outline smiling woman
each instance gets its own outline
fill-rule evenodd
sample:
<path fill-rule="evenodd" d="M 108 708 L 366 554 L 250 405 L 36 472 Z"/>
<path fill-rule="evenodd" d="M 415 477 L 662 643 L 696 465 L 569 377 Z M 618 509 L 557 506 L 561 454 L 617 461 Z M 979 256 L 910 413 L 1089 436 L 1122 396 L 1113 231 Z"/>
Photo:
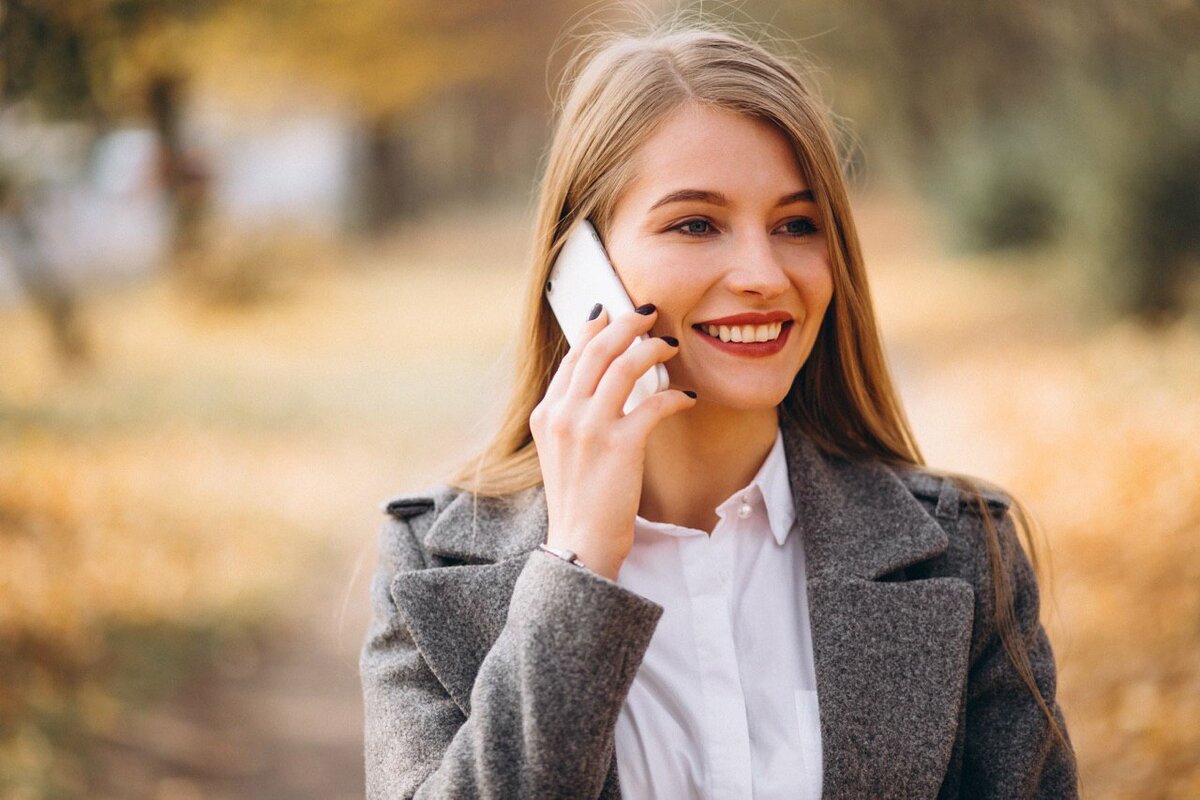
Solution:
<path fill-rule="evenodd" d="M 925 467 L 886 368 L 829 115 L 791 63 L 736 35 L 689 26 L 643 37 L 615 36 L 583 54 L 571 74 L 541 187 L 518 373 L 501 426 L 486 448 L 441 486 L 389 502 L 372 593 L 374 614 L 362 651 L 368 793 L 373 797 L 1076 797 L 1075 758 L 1055 696 L 1055 660 L 1039 618 L 1037 578 L 1016 534 L 1028 521 L 1017 499 L 982 480 Z M 637 312 L 613 317 L 598 303 L 570 348 L 542 292 L 553 263 L 569 234 L 585 219 L 594 225 Z M 665 363 L 671 384 L 625 414 L 622 407 L 639 375 Z"/>
<path fill-rule="evenodd" d="M 829 244 L 822 233 L 823 219 L 793 145 L 774 123 L 691 100 L 666 117 L 633 155 L 630 181 L 618 196 L 611 216 L 599 221 L 600 232 L 619 275 L 633 298 L 655 299 L 658 310 L 653 333 L 680 338 L 680 352 L 668 365 L 673 384 L 697 391 L 700 400 L 686 415 L 664 419 L 652 439 L 665 442 L 669 431 L 687 429 L 694 443 L 739 439 L 758 417 L 756 445 L 741 473 L 727 476 L 736 485 L 750 480 L 777 428 L 775 407 L 783 400 L 815 341 L 834 289 Z M 739 487 L 730 484 L 717 492 L 727 494 Z M 780 323 L 774 336 L 765 324 Z M 764 342 L 758 342 L 760 323 Z"/>

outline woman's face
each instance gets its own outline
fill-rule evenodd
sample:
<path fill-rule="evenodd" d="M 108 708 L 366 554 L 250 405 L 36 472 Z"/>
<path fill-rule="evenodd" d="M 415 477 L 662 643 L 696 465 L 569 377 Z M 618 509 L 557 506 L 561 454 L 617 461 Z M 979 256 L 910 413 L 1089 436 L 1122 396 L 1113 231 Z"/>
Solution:
<path fill-rule="evenodd" d="M 652 301 L 659 311 L 652 335 L 674 335 L 680 342 L 680 353 L 666 363 L 672 387 L 696 390 L 700 401 L 740 409 L 772 407 L 781 403 L 811 350 L 832 294 L 832 275 L 823 222 L 788 138 L 767 121 L 692 103 L 670 116 L 634 155 L 634 178 L 618 197 L 604 240 L 610 259 L 636 305 Z M 774 341 L 722 342 L 722 323 L 730 339 L 774 337 Z M 767 329 L 740 326 L 747 322 L 767 323 Z"/>

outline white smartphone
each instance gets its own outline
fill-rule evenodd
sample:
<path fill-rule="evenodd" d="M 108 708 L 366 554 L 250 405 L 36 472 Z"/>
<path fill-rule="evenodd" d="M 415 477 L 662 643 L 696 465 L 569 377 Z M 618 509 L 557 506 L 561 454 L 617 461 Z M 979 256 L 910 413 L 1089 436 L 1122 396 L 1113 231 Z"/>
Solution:
<path fill-rule="evenodd" d="M 545 289 L 548 301 L 570 345 L 574 347 L 580 331 L 595 303 L 602 303 L 608 314 L 610 323 L 619 316 L 634 311 L 634 305 L 609 260 L 598 235 L 590 221 L 584 219 L 572 229 L 553 265 Z M 658 362 L 637 379 L 622 411 L 627 414 L 650 395 L 669 388 L 669 377 L 664 364 Z M 650 337 L 643 333 L 630 346 Z"/>

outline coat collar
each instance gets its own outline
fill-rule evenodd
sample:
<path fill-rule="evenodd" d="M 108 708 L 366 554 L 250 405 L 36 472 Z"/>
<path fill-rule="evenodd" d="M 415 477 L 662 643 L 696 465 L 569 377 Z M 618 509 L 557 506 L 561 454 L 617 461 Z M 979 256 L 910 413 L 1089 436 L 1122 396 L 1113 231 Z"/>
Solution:
<path fill-rule="evenodd" d="M 781 414 L 780 425 L 797 521 L 803 536 L 809 577 L 840 575 L 870 580 L 930 557 L 946 549 L 947 535 L 891 469 L 877 461 L 852 462 L 823 454 L 806 434 Z M 441 492 L 434 495 L 438 512 L 424 539 L 429 553 L 472 563 L 494 562 L 531 551 L 547 537 L 547 514 L 543 487 L 537 486 L 506 498 L 475 498 L 469 492 Z"/>

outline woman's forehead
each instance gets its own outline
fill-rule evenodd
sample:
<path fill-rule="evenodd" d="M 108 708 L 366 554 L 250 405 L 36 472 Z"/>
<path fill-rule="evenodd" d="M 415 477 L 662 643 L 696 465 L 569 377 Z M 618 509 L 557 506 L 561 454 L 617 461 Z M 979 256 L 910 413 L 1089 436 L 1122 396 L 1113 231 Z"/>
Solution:
<path fill-rule="evenodd" d="M 693 192 L 697 201 L 712 201 L 699 194 L 707 193 L 729 204 L 770 199 L 773 205 L 777 199 L 809 188 L 791 140 L 776 126 L 764 120 L 714 107 L 689 104 L 670 114 L 634 153 L 632 178 L 622 197 L 646 212 L 672 194 L 687 199 L 685 192 Z"/>

